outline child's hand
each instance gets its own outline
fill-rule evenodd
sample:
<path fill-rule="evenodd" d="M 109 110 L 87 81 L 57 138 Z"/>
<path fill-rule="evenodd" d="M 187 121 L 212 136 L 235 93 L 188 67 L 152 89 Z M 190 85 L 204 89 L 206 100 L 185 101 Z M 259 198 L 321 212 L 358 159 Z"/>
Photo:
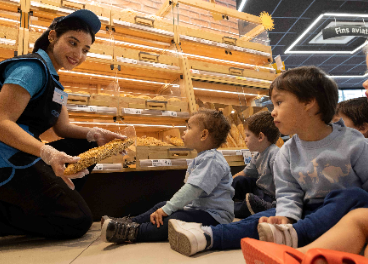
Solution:
<path fill-rule="evenodd" d="M 159 209 L 155 211 L 155 212 L 150 215 L 150 220 L 152 224 L 156 224 L 158 229 L 161 226 L 159 225 L 163 225 L 163 217 L 169 216 L 161 209 L 163 208 L 159 208 Z"/>
<path fill-rule="evenodd" d="M 263 223 L 276 224 L 292 224 L 292 222 L 289 218 L 282 216 L 273 216 L 269 217 L 262 217 L 259 219 L 259 223 Z"/>

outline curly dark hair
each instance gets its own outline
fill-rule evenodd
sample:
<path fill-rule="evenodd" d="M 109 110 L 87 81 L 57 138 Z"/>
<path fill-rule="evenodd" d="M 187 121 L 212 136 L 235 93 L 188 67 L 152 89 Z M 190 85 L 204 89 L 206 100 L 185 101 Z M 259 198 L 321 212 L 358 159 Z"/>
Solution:
<path fill-rule="evenodd" d="M 203 127 L 209 131 L 209 134 L 212 139 L 215 148 L 221 147 L 221 144 L 225 143 L 229 132 L 231 127 L 229 122 L 225 116 L 223 115 L 222 111 L 213 110 L 207 109 L 202 109 L 191 115 L 196 117 L 198 121 Z"/>
<path fill-rule="evenodd" d="M 274 119 L 269 111 L 263 111 L 255 114 L 251 116 L 245 120 L 245 124 L 248 128 L 248 130 L 249 130 L 257 136 L 262 132 L 267 138 L 270 143 L 275 144 L 281 135 L 278 128 L 276 127 L 274 123 Z"/>
<path fill-rule="evenodd" d="M 299 102 L 308 102 L 315 99 L 318 104 L 319 108 L 318 114 L 320 115 L 322 121 L 327 124 L 330 123 L 335 113 L 338 100 L 338 88 L 336 83 L 323 71 L 319 68 L 314 66 L 304 66 L 291 69 L 283 73 L 274 80 L 270 86 L 269 94 L 272 99 L 272 91 L 275 89 L 289 92 L 293 94 L 298 98 Z"/>
<path fill-rule="evenodd" d="M 366 97 L 358 97 L 360 98 L 356 98 L 340 102 L 337 106 L 336 113 L 336 114 L 340 114 L 340 113 L 350 118 L 355 126 L 358 127 L 364 124 L 364 123 L 368 123 L 368 102 Z"/>

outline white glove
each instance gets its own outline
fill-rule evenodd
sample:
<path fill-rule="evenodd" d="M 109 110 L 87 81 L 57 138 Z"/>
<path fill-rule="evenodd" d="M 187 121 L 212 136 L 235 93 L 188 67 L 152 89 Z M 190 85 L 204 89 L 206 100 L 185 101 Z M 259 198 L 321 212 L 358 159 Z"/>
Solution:
<path fill-rule="evenodd" d="M 74 190 L 75 187 L 71 179 L 80 178 L 84 177 L 86 175 L 90 172 L 86 169 L 75 174 L 69 175 L 64 175 L 65 163 L 75 163 L 81 158 L 77 157 L 73 157 L 68 155 L 64 152 L 59 151 L 49 145 L 45 145 L 41 147 L 40 156 L 43 161 L 47 164 L 51 166 L 56 176 L 61 177 L 66 184 L 67 184 L 70 189 Z"/>
<path fill-rule="evenodd" d="M 126 139 L 126 136 L 120 135 L 116 133 L 114 133 L 108 130 L 96 127 L 94 127 L 88 131 L 86 138 L 88 142 L 96 141 L 99 147 L 115 139 Z"/>

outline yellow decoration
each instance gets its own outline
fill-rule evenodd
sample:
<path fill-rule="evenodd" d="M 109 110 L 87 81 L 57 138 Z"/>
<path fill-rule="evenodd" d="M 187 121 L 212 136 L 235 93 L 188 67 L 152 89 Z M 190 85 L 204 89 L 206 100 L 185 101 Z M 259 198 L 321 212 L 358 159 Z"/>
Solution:
<path fill-rule="evenodd" d="M 270 31 L 274 29 L 274 21 L 271 16 L 271 15 L 268 14 L 268 12 L 261 12 L 260 17 L 262 24 L 265 29 L 266 30 Z"/>

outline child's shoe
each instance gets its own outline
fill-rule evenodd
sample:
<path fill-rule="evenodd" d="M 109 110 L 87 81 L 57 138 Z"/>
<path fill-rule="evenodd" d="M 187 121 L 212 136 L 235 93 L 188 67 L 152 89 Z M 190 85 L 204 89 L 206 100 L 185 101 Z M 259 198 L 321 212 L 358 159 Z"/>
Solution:
<path fill-rule="evenodd" d="M 259 223 L 257 228 L 259 236 L 259 240 L 263 241 L 272 242 L 278 244 L 286 245 L 295 248 L 299 247 L 298 246 L 298 237 L 296 232 L 292 225 L 293 224 L 281 224 L 279 225 L 275 224 L 263 223 Z"/>
<path fill-rule="evenodd" d="M 265 201 L 256 195 L 255 195 L 252 193 L 247 193 L 245 198 L 248 210 L 252 215 L 258 213 L 262 211 L 265 211 L 269 209 L 277 207 L 275 203 L 270 203 Z"/>
<path fill-rule="evenodd" d="M 115 243 L 120 244 L 118 243 L 131 242 L 135 242 L 137 238 L 140 224 L 133 222 L 128 223 L 118 222 L 111 219 L 108 219 L 104 221 L 101 232 L 101 238 L 104 242 Z"/>
<path fill-rule="evenodd" d="M 211 243 L 211 239 L 209 235 L 205 234 L 201 228 L 202 224 L 196 223 L 189 223 L 174 219 L 170 219 L 168 225 L 168 236 L 170 245 L 172 249 L 178 252 L 187 256 L 190 256 L 198 252 L 205 250 Z"/>
<path fill-rule="evenodd" d="M 131 223 L 134 221 L 132 221 L 130 216 L 125 216 L 121 218 L 110 217 L 110 216 L 105 215 L 101 217 L 101 228 L 102 228 L 105 221 L 109 219 L 111 219 L 115 221 L 115 222 L 119 222 L 129 224 L 127 223 Z"/>
<path fill-rule="evenodd" d="M 242 238 L 241 241 L 241 247 L 245 260 L 246 264 L 257 264 L 261 263 L 270 264 L 300 264 L 304 258 L 304 254 L 295 249 L 284 245 L 280 245 L 273 243 L 261 241 L 249 238 Z"/>

